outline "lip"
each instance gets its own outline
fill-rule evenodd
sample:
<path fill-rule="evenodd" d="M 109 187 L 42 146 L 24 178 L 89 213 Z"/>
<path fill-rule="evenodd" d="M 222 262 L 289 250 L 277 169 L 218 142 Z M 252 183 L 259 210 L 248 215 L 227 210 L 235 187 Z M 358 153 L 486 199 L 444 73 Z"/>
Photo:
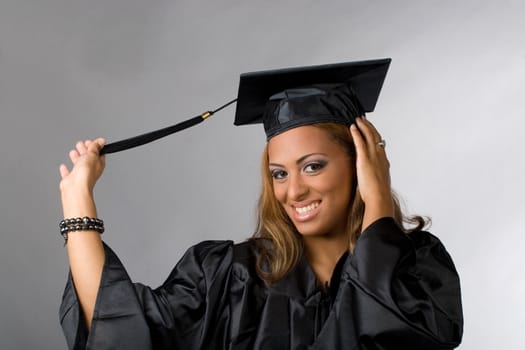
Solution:
<path fill-rule="evenodd" d="M 313 201 L 298 203 L 300 204 L 291 205 L 291 209 L 293 220 L 299 222 L 304 222 L 308 221 L 312 219 L 317 215 L 320 210 L 321 205 L 321 201 L 319 200 L 313 200 Z M 318 203 L 317 207 L 305 213 L 298 213 L 295 208 L 302 208 L 310 205 L 314 203 Z"/>

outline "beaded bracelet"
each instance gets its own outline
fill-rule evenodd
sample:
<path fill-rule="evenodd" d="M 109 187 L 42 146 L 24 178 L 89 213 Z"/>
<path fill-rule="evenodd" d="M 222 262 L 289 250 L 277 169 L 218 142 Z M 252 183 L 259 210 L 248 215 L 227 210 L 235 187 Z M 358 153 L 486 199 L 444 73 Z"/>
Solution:
<path fill-rule="evenodd" d="M 64 239 L 64 245 L 66 245 L 68 240 L 68 233 L 75 231 L 85 231 L 89 230 L 91 231 L 95 231 L 101 234 L 104 232 L 104 224 L 103 220 L 96 218 L 83 217 L 83 218 L 77 217 L 79 218 L 72 218 L 61 220 L 59 224 L 60 232 Z"/>

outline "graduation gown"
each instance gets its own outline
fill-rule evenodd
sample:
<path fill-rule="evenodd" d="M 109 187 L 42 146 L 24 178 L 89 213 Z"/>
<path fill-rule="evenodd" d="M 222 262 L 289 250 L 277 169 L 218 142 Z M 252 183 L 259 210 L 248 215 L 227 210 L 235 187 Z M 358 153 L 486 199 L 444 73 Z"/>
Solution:
<path fill-rule="evenodd" d="M 318 287 L 314 273 L 304 257 L 286 277 L 270 287 L 264 285 L 255 272 L 256 253 L 253 241 L 236 244 L 230 241 L 205 241 L 189 249 L 162 285 L 155 289 L 131 281 L 119 259 L 109 247 L 105 246 L 106 258 L 91 328 L 87 333 L 72 279 L 68 279 L 60 309 L 60 319 L 69 349 L 184 349 L 350 349 L 354 350 L 391 349 L 453 349 L 461 342 L 463 323 L 459 279 L 451 258 L 439 240 L 428 232 L 403 233 L 392 218 L 382 218 L 370 225 L 358 240 L 353 255 L 345 254 L 338 262 L 328 291 Z"/>

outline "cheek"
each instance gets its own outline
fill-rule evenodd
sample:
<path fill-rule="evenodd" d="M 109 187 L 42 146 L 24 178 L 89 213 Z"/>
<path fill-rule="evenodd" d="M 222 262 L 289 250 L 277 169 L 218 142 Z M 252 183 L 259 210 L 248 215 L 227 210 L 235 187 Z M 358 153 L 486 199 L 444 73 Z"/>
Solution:
<path fill-rule="evenodd" d="M 352 179 L 351 175 L 347 172 L 341 172 L 343 173 L 333 174 L 330 179 L 326 179 L 326 180 L 319 184 L 320 191 L 328 194 L 338 202 L 338 203 L 343 204 L 351 202 L 352 190 Z"/>
<path fill-rule="evenodd" d="M 275 183 L 273 185 L 273 192 L 275 197 L 278 202 L 283 203 L 286 201 L 286 189 L 284 185 L 285 184 Z"/>

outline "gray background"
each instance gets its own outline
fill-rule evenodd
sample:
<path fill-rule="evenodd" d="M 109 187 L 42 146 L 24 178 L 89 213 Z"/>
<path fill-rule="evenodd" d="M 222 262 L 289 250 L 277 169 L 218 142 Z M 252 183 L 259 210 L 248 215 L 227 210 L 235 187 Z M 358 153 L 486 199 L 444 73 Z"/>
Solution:
<path fill-rule="evenodd" d="M 522 224 L 524 210 L 523 99 L 525 76 L 525 4 L 520 1 L 194 1 L 130 0 L 79 1 L 63 0 L 0 0 L 0 155 L 1 163 L 0 200 L 0 349 L 65 349 L 58 319 L 58 307 L 67 272 L 67 258 L 56 226 L 61 217 L 58 167 L 76 140 L 101 135 L 111 141 L 165 126 L 215 107 L 236 96 L 239 73 L 246 71 L 384 57 L 394 59 L 376 110 L 370 116 L 387 140 L 394 188 L 403 195 L 409 212 L 432 215 L 434 222 L 432 231 L 443 240 L 456 262 L 462 281 L 465 321 L 464 349 L 519 349 L 525 346 L 523 255 L 525 241 Z M 259 157 L 265 141 L 262 128 L 232 126 L 234 108 L 229 108 L 196 128 L 136 150 L 107 157 L 107 169 L 96 190 L 99 214 L 106 222 L 105 240 L 118 252 L 133 279 L 154 285 L 160 284 L 186 248 L 202 239 L 245 239 L 253 232 L 255 203 L 259 189 Z"/>

